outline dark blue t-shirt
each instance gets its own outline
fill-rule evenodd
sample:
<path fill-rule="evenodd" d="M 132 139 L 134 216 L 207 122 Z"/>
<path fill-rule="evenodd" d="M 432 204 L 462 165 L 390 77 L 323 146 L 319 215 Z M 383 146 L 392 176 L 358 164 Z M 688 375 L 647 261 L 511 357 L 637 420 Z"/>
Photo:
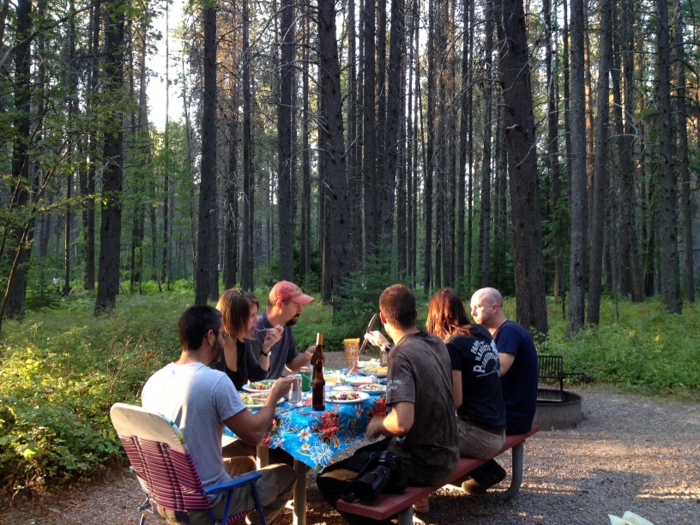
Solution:
<path fill-rule="evenodd" d="M 518 434 L 528 432 L 531 428 L 537 406 L 538 370 L 538 359 L 536 349 L 531 334 L 518 324 L 512 321 L 507 320 L 499 327 L 494 336 L 499 353 L 509 353 L 515 356 L 514 361 L 506 374 L 502 376 L 502 390 L 506 411 L 506 434 Z"/>

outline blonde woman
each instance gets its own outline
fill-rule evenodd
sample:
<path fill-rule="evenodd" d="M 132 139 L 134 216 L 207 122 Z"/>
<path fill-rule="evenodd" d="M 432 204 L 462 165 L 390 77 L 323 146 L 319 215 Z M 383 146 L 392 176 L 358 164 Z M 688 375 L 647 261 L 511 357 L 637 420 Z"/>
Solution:
<path fill-rule="evenodd" d="M 222 358 L 212 363 L 211 367 L 225 372 L 234 384 L 237 390 L 241 390 L 246 382 L 266 379 L 270 366 L 270 349 L 280 338 L 284 327 L 278 326 L 268 330 L 264 339 L 261 352 L 256 346 L 261 345 L 253 334 L 255 327 L 259 303 L 255 296 L 239 289 L 229 289 L 224 292 L 220 298 L 216 307 L 221 313 L 225 335 L 224 354 Z"/>

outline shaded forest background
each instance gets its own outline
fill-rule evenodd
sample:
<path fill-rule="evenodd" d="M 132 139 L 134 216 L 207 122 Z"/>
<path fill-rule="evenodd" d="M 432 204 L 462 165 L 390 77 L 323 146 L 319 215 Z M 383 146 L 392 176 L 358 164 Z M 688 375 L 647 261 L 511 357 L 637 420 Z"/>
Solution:
<path fill-rule="evenodd" d="M 4 288 L 0 318 L 21 318 L 27 308 L 52 303 L 57 294 L 94 293 L 96 315 L 114 309 L 117 294 L 162 292 L 192 279 L 195 303 L 217 300 L 221 289 L 239 285 L 250 290 L 279 279 L 292 279 L 342 312 L 366 289 L 371 304 L 383 285 L 400 279 L 428 294 L 449 285 L 468 298 L 474 289 L 488 284 L 517 299 L 517 321 L 534 331 L 547 334 L 546 294 L 563 301 L 570 334 L 599 321 L 601 294 L 637 301 L 662 293 L 667 311 L 680 314 L 684 300 L 694 302 L 700 124 L 697 0 L 614 1 L 398 0 L 191 2 L 178 26 L 159 34 L 153 21 L 172 16 L 166 3 L 132 0 L 79 1 L 7 0 L 0 11 L 0 170 L 0 276 Z M 183 115 L 171 115 L 163 131 L 149 121 L 148 56 L 179 38 L 185 51 L 167 61 L 164 99 L 181 98 Z"/>

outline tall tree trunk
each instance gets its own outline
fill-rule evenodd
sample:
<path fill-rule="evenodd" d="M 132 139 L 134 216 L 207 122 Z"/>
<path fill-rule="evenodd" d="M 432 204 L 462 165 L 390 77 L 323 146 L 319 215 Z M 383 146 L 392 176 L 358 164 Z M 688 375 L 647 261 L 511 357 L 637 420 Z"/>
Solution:
<path fill-rule="evenodd" d="M 491 282 L 490 268 L 491 196 L 491 176 L 492 154 L 491 144 L 492 138 L 492 105 L 493 45 L 494 19 L 493 0 L 487 0 L 484 13 L 485 21 L 484 48 L 484 82 L 483 86 L 484 108 L 483 151 L 483 159 L 481 179 L 481 211 L 479 219 L 479 260 L 478 267 L 481 278 L 480 283 L 481 287 L 490 286 Z"/>
<path fill-rule="evenodd" d="M 670 80 L 670 44 L 668 10 L 667 0 L 656 0 L 658 21 L 657 36 L 657 95 L 659 138 L 659 212 L 664 282 L 663 287 L 665 306 L 670 313 L 680 314 L 682 310 L 682 299 L 680 291 L 679 258 L 677 240 L 677 217 L 676 212 L 678 204 L 676 189 L 676 175 L 674 169 L 674 148 L 672 136 L 673 120 L 671 109 Z"/>
<path fill-rule="evenodd" d="M 569 117 L 571 134 L 571 193 L 570 198 L 571 220 L 571 239 L 569 276 L 570 304 L 567 321 L 567 336 L 574 336 L 582 327 L 584 322 L 585 304 L 585 284 L 587 233 L 587 208 L 586 143 L 584 63 L 584 29 L 583 0 L 571 0 L 571 112 Z"/>
<path fill-rule="evenodd" d="M 506 137 L 507 146 L 514 245 L 514 269 L 518 323 L 527 329 L 546 337 L 548 330 L 542 237 L 542 223 L 540 214 L 536 154 L 536 142 L 530 79 L 530 70 L 523 4 L 522 0 L 497 0 L 495 11 L 501 45 L 499 57 L 502 71 Z"/>
<path fill-rule="evenodd" d="M 546 42 L 545 59 L 547 90 L 547 121 L 548 139 L 547 143 L 549 175 L 551 188 L 550 204 L 554 222 L 559 220 L 559 210 L 562 206 L 561 200 L 561 189 L 559 159 L 559 141 L 558 137 L 559 131 L 558 109 L 556 95 L 556 88 L 557 80 L 554 66 L 555 58 L 553 50 L 554 29 L 552 23 L 552 6 L 550 0 L 544 0 L 543 7 L 546 30 Z M 556 298 L 563 297 L 565 290 L 564 245 L 564 240 L 560 234 L 553 239 L 554 265 L 554 272 L 553 291 Z"/>
<path fill-rule="evenodd" d="M 242 54 L 243 122 L 243 227 L 242 268 L 241 284 L 244 289 L 252 290 L 254 286 L 253 277 L 254 206 L 254 191 L 255 193 L 252 124 L 252 103 L 250 71 L 251 67 L 251 59 L 249 47 L 249 15 L 248 0 L 243 0 L 242 7 L 242 27 L 243 33 Z"/>
<path fill-rule="evenodd" d="M 589 278 L 588 324 L 595 325 L 599 324 L 602 278 L 603 248 L 605 236 L 606 196 L 608 189 L 607 171 L 608 157 L 609 88 L 612 53 L 612 7 L 611 0 L 601 0 L 600 9 L 601 31 L 597 95 L 594 174 L 592 192 L 593 196 L 592 203 L 591 245 Z"/>
<path fill-rule="evenodd" d="M 294 4 L 292 0 L 283 0 L 281 8 L 281 28 L 280 101 L 278 108 L 278 213 L 279 237 L 279 278 L 285 280 L 294 280 L 294 241 L 292 185 L 292 166 L 293 162 L 292 141 L 292 88 L 294 81 Z"/>
<path fill-rule="evenodd" d="M 229 119 L 229 143 L 228 168 L 225 180 L 224 197 L 224 269 L 223 280 L 225 289 L 233 288 L 236 284 L 237 280 L 239 231 L 238 226 L 239 222 L 238 203 L 239 184 L 238 171 L 238 146 L 239 142 L 238 131 L 238 106 L 237 87 L 235 78 L 231 78 L 230 100 L 231 113 Z M 232 71 L 236 72 L 236 64 L 233 64 Z"/>
<path fill-rule="evenodd" d="M 391 0 L 391 11 L 390 48 L 388 86 L 388 110 L 386 123 L 388 130 L 386 153 L 385 157 L 386 161 L 382 198 L 383 233 L 385 240 L 393 236 L 394 195 L 397 184 L 397 171 L 399 167 L 399 132 L 402 124 L 401 117 L 401 108 L 403 101 L 401 94 L 401 87 L 403 83 L 402 73 L 403 49 L 405 45 L 404 30 L 404 0 Z M 398 271 L 403 272 L 404 268 L 399 266 Z M 397 237 L 402 237 L 403 233 L 399 232 Z"/>
<path fill-rule="evenodd" d="M 633 115 L 635 111 L 634 58 L 635 51 L 634 40 L 634 10 L 635 2 L 631 0 L 623 0 L 621 7 L 621 20 L 620 24 L 621 40 L 621 62 L 624 82 L 623 86 L 624 102 L 622 106 L 616 103 L 616 108 L 620 108 L 618 117 L 618 145 L 620 161 L 620 244 L 620 277 L 629 280 L 633 301 L 640 302 L 644 300 L 644 292 L 635 211 L 635 207 L 629 204 L 636 202 L 635 188 L 635 174 L 636 170 L 634 160 L 636 130 Z M 626 117 L 623 124 L 622 113 L 623 107 Z M 628 293 L 626 288 L 623 292 Z"/>
<path fill-rule="evenodd" d="M 301 145 L 302 155 L 302 184 L 300 230 L 300 256 L 299 273 L 302 281 L 311 271 L 310 261 L 311 253 L 311 161 L 309 136 L 310 130 L 309 122 L 310 118 L 309 56 L 310 38 L 310 16 L 306 16 L 304 20 L 305 27 L 304 36 L 306 44 L 303 48 L 302 71 L 302 105 L 303 109 L 302 120 L 302 141 Z"/>
<path fill-rule="evenodd" d="M 218 290 L 212 290 L 212 258 L 216 259 L 218 239 L 215 209 L 217 205 L 216 156 L 217 132 L 217 118 L 216 114 L 217 100 L 216 71 L 216 7 L 207 5 L 203 10 L 204 44 L 204 62 L 203 69 L 204 81 L 202 121 L 202 150 L 198 223 L 197 267 L 195 281 L 195 304 L 207 304 L 214 294 L 218 299 Z"/>
<path fill-rule="evenodd" d="M 438 24 L 439 0 L 429 0 L 428 56 L 427 103 L 427 114 L 426 118 L 427 130 L 427 156 L 425 164 L 424 202 L 428 204 L 424 207 L 425 225 L 424 273 L 424 295 L 429 297 L 433 288 L 432 256 L 435 251 L 433 244 L 433 216 L 432 212 L 433 194 L 433 176 L 435 171 L 437 138 L 436 121 L 436 107 L 437 101 L 436 76 L 439 70 L 438 59 L 439 50 L 436 35 Z"/>
<path fill-rule="evenodd" d="M 684 283 L 683 287 L 685 300 L 690 303 L 694 302 L 694 263 L 692 226 L 693 220 L 692 211 L 691 184 L 689 164 L 688 138 L 687 133 L 686 86 L 685 63 L 686 59 L 683 36 L 685 26 L 681 7 L 680 0 L 674 0 L 675 37 L 674 54 L 675 81 L 677 92 L 675 99 L 677 123 L 676 128 L 678 135 L 678 146 L 679 172 L 681 187 L 680 198 L 684 261 L 683 271 Z"/>
<path fill-rule="evenodd" d="M 364 204 L 365 212 L 364 216 L 366 246 L 364 253 L 376 253 L 381 225 L 379 214 L 379 204 L 376 159 L 377 155 L 376 134 L 377 119 L 376 114 L 376 74 L 375 65 L 376 47 L 375 42 L 376 32 L 375 23 L 376 17 L 375 0 L 364 0 L 363 21 L 364 56 L 363 65 L 363 120 L 364 124 L 363 133 L 364 154 L 363 158 L 364 190 Z"/>
<path fill-rule="evenodd" d="M 32 4 L 30 0 L 19 0 L 16 9 L 17 22 L 15 58 L 14 101 L 14 133 L 12 151 L 12 194 L 10 198 L 10 210 L 14 210 L 13 216 L 17 222 L 8 229 L 7 267 L 11 270 L 7 278 L 5 294 L 0 315 L 0 322 L 5 317 L 13 319 L 21 319 L 24 315 L 27 280 L 27 264 L 29 260 L 31 243 L 32 219 L 24 210 L 29 202 L 30 192 L 30 161 L 29 154 L 30 148 L 31 60 L 30 36 L 32 29 Z"/>
<path fill-rule="evenodd" d="M 95 204 L 94 200 L 95 190 L 96 166 L 99 155 L 101 136 L 91 125 L 88 135 L 89 162 L 87 167 L 85 179 L 81 184 L 81 191 L 84 201 L 83 219 L 84 229 L 85 257 L 85 290 L 94 290 L 95 284 Z M 90 12 L 91 38 L 89 48 L 91 57 L 88 76 L 90 94 L 96 94 L 101 66 L 98 53 L 100 37 L 101 4 L 97 3 Z M 87 96 L 88 113 L 94 104 L 94 96 Z"/>
<path fill-rule="evenodd" d="M 321 76 L 322 120 L 321 128 L 326 135 L 325 148 L 325 166 L 327 170 L 327 186 L 326 191 L 327 205 L 332 212 L 328 214 L 329 220 L 328 228 L 333 232 L 330 237 L 331 251 L 330 271 L 331 277 L 331 298 L 342 299 L 342 286 L 349 277 L 352 269 L 352 259 L 349 252 L 350 217 L 347 202 L 347 176 L 345 162 L 344 136 L 342 110 L 341 74 L 337 48 L 334 0 L 320 0 L 318 18 L 319 50 L 319 68 Z M 342 303 L 333 302 L 335 308 L 341 307 Z"/>
<path fill-rule="evenodd" d="M 103 171 L 103 182 L 101 203 L 100 252 L 98 266 L 98 286 L 94 314 L 99 315 L 114 309 L 120 284 L 121 229 L 122 207 L 121 197 L 123 178 L 123 131 L 122 112 L 119 101 L 122 97 L 124 56 L 122 49 L 124 36 L 125 6 L 121 0 L 114 0 L 106 4 L 106 25 L 105 81 L 107 98 L 114 106 L 109 124 L 109 132 L 104 135 L 103 159 L 106 165 Z"/>

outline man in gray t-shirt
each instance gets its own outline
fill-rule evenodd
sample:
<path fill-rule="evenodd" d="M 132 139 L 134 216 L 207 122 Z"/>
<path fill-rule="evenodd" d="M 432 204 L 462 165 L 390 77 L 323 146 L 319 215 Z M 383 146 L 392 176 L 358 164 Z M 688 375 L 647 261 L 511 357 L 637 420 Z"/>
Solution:
<path fill-rule="evenodd" d="M 451 366 L 449 355 L 444 344 L 438 337 L 419 330 L 416 326 L 417 312 L 415 298 L 411 290 L 402 285 L 393 285 L 384 290 L 379 299 L 380 318 L 388 335 L 397 344 L 393 347 L 379 331 L 366 334 L 366 338 L 373 344 L 388 350 L 387 404 L 392 410 L 383 418 L 376 417 L 369 421 L 366 433 L 368 439 L 385 436 L 385 440 L 373 443 L 360 449 L 353 456 L 328 466 L 317 478 L 317 486 L 326 499 L 333 505 L 373 454 L 386 448 L 398 456 L 410 484 L 423 486 L 447 482 L 459 459 L 458 431 L 452 395 Z M 367 523 L 372 520 L 341 513 L 349 523 Z M 427 500 L 422 504 L 427 508 Z"/>
<path fill-rule="evenodd" d="M 192 306 L 183 313 L 178 323 L 178 334 L 182 347 L 180 358 L 153 374 L 145 384 L 142 394 L 142 404 L 144 408 L 161 414 L 176 424 L 182 433 L 204 488 L 227 481 L 233 476 L 254 469 L 254 463 L 247 457 L 224 460 L 222 455 L 221 439 L 225 424 L 242 440 L 250 444 L 257 444 L 263 439 L 273 420 L 276 404 L 290 388 L 292 379 L 282 378 L 273 384 L 264 406 L 255 414 L 248 411 L 233 384 L 224 373 L 208 367 L 209 363 L 222 355 L 224 332 L 220 312 L 209 306 Z M 263 477 L 256 484 L 267 522 L 273 523 L 290 498 L 296 479 L 294 471 L 288 465 L 273 465 L 262 470 Z M 248 488 L 235 490 L 229 512 L 233 514 L 252 508 L 252 491 Z M 206 511 L 190 511 L 189 516 L 191 524 L 211 523 Z M 211 501 L 216 517 L 222 517 L 226 494 L 222 493 Z M 167 519 L 174 518 L 168 510 L 157 507 L 159 514 Z M 257 523 L 257 513 L 250 518 Z"/>

